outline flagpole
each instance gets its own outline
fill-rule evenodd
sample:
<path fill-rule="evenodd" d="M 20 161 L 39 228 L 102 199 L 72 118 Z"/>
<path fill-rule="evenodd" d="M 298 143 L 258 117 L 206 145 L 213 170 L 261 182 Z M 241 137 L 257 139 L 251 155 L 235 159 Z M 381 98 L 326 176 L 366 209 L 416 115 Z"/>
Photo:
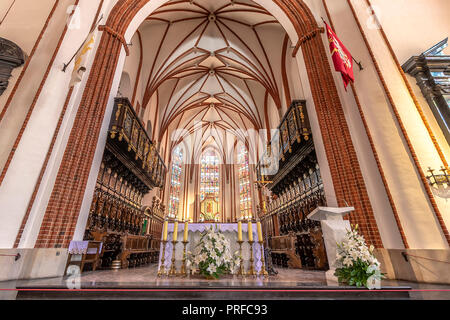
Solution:
<path fill-rule="evenodd" d="M 358 66 L 360 70 L 361 71 L 365 69 L 363 67 L 361 61 L 359 63 L 352 55 L 352 58 L 354 61 Z"/>
<path fill-rule="evenodd" d="M 64 66 L 62 70 L 65 73 L 67 68 L 73 60 L 82 48 L 86 41 L 87 37 L 86 38 L 80 46 L 78 50 L 75 53 L 67 64 L 65 63 L 64 62 Z M 102 15 L 98 21 L 97 22 L 95 26 L 90 30 L 88 35 L 96 29 L 103 18 L 103 13 Z"/>

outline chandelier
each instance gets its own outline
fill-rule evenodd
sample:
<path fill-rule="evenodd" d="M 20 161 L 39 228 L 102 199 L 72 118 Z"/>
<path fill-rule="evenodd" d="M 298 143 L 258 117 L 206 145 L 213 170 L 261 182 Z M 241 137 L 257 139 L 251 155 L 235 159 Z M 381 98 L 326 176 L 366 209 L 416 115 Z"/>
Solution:
<path fill-rule="evenodd" d="M 435 174 L 436 170 L 429 167 L 428 171 L 430 174 L 427 178 L 434 194 L 439 197 L 447 199 L 450 198 L 450 179 L 449 170 L 443 167 L 442 166 L 440 170 L 443 174 L 439 173 Z"/>

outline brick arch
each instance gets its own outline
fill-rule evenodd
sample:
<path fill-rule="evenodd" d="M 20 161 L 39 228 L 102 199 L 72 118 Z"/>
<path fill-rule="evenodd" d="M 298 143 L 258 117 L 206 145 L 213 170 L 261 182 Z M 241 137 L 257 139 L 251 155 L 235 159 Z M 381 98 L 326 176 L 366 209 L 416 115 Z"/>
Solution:
<path fill-rule="evenodd" d="M 40 248 L 67 247 L 74 234 L 80 212 L 102 125 L 123 43 L 123 38 L 133 19 L 150 0 L 119 0 L 111 12 L 106 24 L 106 29 L 114 32 L 103 32 L 96 55 L 57 176 L 35 247 Z M 273 0 L 279 6 L 296 30 L 299 40 L 294 52 L 302 50 L 318 119 L 338 204 L 340 206 L 352 205 L 357 210 L 350 217 L 351 223 L 358 223 L 361 231 L 369 242 L 378 247 L 382 247 L 382 243 L 354 147 L 334 81 L 331 69 L 317 23 L 313 15 L 303 0 Z"/>

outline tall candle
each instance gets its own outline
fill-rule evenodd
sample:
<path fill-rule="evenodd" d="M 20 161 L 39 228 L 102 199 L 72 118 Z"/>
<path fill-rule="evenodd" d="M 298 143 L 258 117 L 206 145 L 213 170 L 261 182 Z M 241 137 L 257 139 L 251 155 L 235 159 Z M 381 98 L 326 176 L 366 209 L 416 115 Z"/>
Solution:
<path fill-rule="evenodd" d="M 238 241 L 242 241 L 242 222 L 240 221 L 238 221 Z"/>
<path fill-rule="evenodd" d="M 176 242 L 177 241 L 178 231 L 178 221 L 175 221 L 174 225 L 173 238 L 173 242 Z"/>
<path fill-rule="evenodd" d="M 249 241 L 253 241 L 253 237 L 252 222 L 253 221 L 249 220 L 248 225 L 248 235 Z"/>
<path fill-rule="evenodd" d="M 168 233 L 168 220 L 166 220 L 164 221 L 163 230 L 163 241 L 167 241 Z"/>
<path fill-rule="evenodd" d="M 184 230 L 184 236 L 183 241 L 186 242 L 188 241 L 188 234 L 189 222 L 187 221 L 185 221 Z"/>
<path fill-rule="evenodd" d="M 259 242 L 263 242 L 262 228 L 261 223 L 260 221 L 257 222 L 257 226 L 258 238 Z"/>

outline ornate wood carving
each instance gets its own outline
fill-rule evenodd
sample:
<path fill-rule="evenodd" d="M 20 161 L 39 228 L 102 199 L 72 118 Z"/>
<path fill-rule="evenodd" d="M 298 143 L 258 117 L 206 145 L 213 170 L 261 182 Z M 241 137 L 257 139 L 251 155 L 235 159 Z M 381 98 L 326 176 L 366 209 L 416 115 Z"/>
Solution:
<path fill-rule="evenodd" d="M 440 42 L 420 55 L 411 57 L 402 67 L 405 72 L 415 77 L 417 82 L 432 111 L 449 144 L 450 142 L 450 133 L 449 129 L 450 125 L 450 56 L 441 53 L 448 45 L 448 37 L 446 39 Z"/>
<path fill-rule="evenodd" d="M 154 198 L 152 207 L 142 208 L 143 197 L 154 187 L 161 187 L 164 183 L 166 172 L 165 166 L 130 104 L 127 98 L 117 99 L 110 126 L 110 130 L 96 187 L 85 234 L 85 240 L 95 240 L 104 242 L 105 246 L 101 256 L 103 268 L 109 268 L 114 260 L 119 259 L 122 263 L 122 268 L 134 267 L 152 262 L 156 262 L 159 256 L 159 238 L 161 234 L 165 208 Z"/>
<path fill-rule="evenodd" d="M 154 187 L 164 187 L 167 169 L 154 143 L 149 137 L 144 127 L 127 98 L 115 98 L 115 105 L 111 121 L 110 126 L 107 144 L 107 149 L 137 177 L 151 190 Z"/>
<path fill-rule="evenodd" d="M 267 178 L 272 182 L 266 186 L 272 191 L 274 199 L 268 204 L 268 211 L 262 213 L 262 223 L 265 231 L 272 240 L 267 242 L 272 251 L 272 259 L 274 264 L 282 267 L 301 268 L 320 270 L 326 270 L 328 266 L 320 222 L 307 219 L 308 214 L 319 206 L 324 206 L 326 202 L 323 183 L 319 168 L 311 133 L 309 122 L 304 101 L 295 101 L 281 121 L 285 126 L 280 126 L 281 130 L 288 130 L 282 135 L 282 152 L 292 148 L 292 154 L 284 153 L 285 157 L 281 159 L 279 171 L 274 175 Z"/>
<path fill-rule="evenodd" d="M 12 42 L 6 39 L 0 37 L 0 96 L 5 91 L 8 85 L 11 74 L 13 69 L 18 67 L 24 64 L 25 60 L 25 54 L 19 46 Z"/>

